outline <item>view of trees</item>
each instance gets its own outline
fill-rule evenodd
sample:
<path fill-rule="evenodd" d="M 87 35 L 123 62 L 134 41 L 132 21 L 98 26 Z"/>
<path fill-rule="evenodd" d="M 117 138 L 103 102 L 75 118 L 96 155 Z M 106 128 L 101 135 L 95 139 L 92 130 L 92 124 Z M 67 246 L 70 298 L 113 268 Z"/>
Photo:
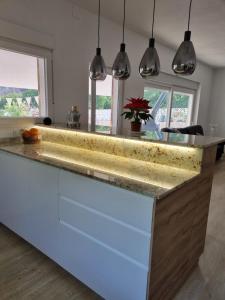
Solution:
<path fill-rule="evenodd" d="M 111 109 L 111 104 L 112 106 L 111 101 L 112 101 L 110 96 L 101 96 L 97 95 L 96 100 L 96 109 Z"/>
<path fill-rule="evenodd" d="M 187 95 L 177 94 L 175 93 L 173 97 L 173 108 L 187 108 L 188 106 L 189 96 Z M 146 89 L 145 88 L 144 94 L 144 98 L 145 98 L 150 101 L 150 104 L 153 108 L 156 103 L 159 97 L 162 92 L 158 90 Z M 166 109 L 167 103 L 165 100 L 161 107 Z"/>
<path fill-rule="evenodd" d="M 188 106 L 189 96 L 187 95 L 178 94 L 174 94 L 173 101 L 173 108 L 187 108 Z M 111 101 L 112 101 L 110 96 L 104 96 L 98 95 L 96 101 L 96 109 L 111 109 L 111 105 L 112 105 Z M 161 93 L 161 91 L 157 90 L 154 91 L 149 89 L 145 89 L 144 96 L 144 98 L 150 101 L 150 105 L 153 107 L 156 103 Z M 164 108 L 166 108 L 167 104 L 165 100 L 161 107 Z"/>
<path fill-rule="evenodd" d="M 12 89 L 14 92 L 9 92 L 10 88 L 5 89 L 5 92 L 3 87 L 1 87 L 1 90 L 0 97 L 7 98 L 18 98 L 33 97 L 38 96 L 38 90 L 28 89 L 18 89 L 12 88 Z M 18 92 L 15 92 L 16 91 L 14 90 L 18 90 Z"/>
<path fill-rule="evenodd" d="M 34 114 L 37 115 L 39 105 L 35 98 L 36 97 L 38 96 L 38 90 L 28 89 L 7 88 L 1 87 L 0 92 L 0 116 L 8 116 L 15 117 L 30 116 Z M 27 98 L 30 98 L 29 103 Z"/>
<path fill-rule="evenodd" d="M 27 114 L 26 110 L 24 106 L 18 106 L 20 105 L 13 103 L 15 104 L 6 104 L 3 110 L 1 108 L 0 112 L 0 116 L 3 117 L 3 116 L 20 117 L 27 116 Z"/>

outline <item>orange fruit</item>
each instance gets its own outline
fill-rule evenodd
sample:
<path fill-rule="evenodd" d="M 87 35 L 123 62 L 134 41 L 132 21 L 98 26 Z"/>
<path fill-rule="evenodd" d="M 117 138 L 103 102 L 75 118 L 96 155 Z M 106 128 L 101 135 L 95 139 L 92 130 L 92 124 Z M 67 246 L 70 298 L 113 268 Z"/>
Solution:
<path fill-rule="evenodd" d="M 39 134 L 39 130 L 36 128 L 31 128 L 29 131 L 30 135 L 33 136 L 38 136 Z"/>
<path fill-rule="evenodd" d="M 29 130 L 24 130 L 22 134 L 23 138 L 25 138 L 25 139 L 30 137 L 31 135 Z"/>

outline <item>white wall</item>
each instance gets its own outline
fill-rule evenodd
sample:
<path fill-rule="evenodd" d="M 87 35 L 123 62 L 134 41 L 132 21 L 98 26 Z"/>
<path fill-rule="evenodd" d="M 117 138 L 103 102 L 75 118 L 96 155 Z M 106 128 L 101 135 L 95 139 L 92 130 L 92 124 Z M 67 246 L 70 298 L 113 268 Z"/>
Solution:
<path fill-rule="evenodd" d="M 13 23 L 24 26 L 37 32 L 39 42 L 41 33 L 45 34 L 42 39 L 46 41 L 46 34 L 49 34 L 49 39 L 54 38 L 54 80 L 55 110 L 56 120 L 61 122 L 65 121 L 66 113 L 72 104 L 78 104 L 82 115 L 82 122 L 87 124 L 88 75 L 88 66 L 95 53 L 96 43 L 96 35 L 97 17 L 89 12 L 73 7 L 72 3 L 68 0 L 8 0 L 6 1 L 0 1 L 0 18 Z M 138 65 L 148 43 L 147 39 L 135 33 L 128 31 L 126 35 L 127 45 L 127 49 L 132 66 L 132 75 L 125 85 L 125 98 L 132 96 L 143 96 L 143 91 L 144 81 L 138 76 Z M 201 87 L 201 93 L 200 104 L 197 118 L 197 122 L 207 128 L 208 105 L 209 105 L 213 71 L 207 66 L 199 63 L 196 73 L 189 78 L 200 83 Z M 115 56 L 119 49 L 119 45 L 121 41 L 121 27 L 107 20 L 103 20 L 102 25 L 102 47 L 105 60 L 108 66 L 112 65 Z M 171 63 L 174 55 L 174 51 L 162 45 L 157 45 L 161 61 L 162 71 L 171 73 Z"/>
<path fill-rule="evenodd" d="M 225 70 L 224 68 L 222 69 L 218 69 L 214 71 L 213 86 L 212 90 L 211 101 L 209 109 L 209 114 L 208 118 L 210 123 L 214 126 L 215 124 L 215 135 L 225 137 Z"/>

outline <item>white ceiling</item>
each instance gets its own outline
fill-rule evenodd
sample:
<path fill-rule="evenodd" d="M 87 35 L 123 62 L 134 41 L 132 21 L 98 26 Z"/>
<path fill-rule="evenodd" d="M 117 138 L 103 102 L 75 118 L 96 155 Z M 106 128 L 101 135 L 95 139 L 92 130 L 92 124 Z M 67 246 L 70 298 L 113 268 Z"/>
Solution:
<path fill-rule="evenodd" d="M 192 39 L 194 43 L 198 59 L 214 67 L 225 67 L 225 0 L 193 0 L 191 24 L 192 35 Z M 189 0 L 157 0 L 155 35 L 160 42 L 173 48 L 177 47 L 183 39 L 184 32 L 187 26 Z M 151 31 L 153 0 L 127 0 L 127 28 L 146 36 L 149 36 Z M 121 24 L 123 0 L 102 0 L 102 15 L 111 20 Z M 97 14 L 97 0 L 75 0 L 74 2 L 81 7 Z"/>

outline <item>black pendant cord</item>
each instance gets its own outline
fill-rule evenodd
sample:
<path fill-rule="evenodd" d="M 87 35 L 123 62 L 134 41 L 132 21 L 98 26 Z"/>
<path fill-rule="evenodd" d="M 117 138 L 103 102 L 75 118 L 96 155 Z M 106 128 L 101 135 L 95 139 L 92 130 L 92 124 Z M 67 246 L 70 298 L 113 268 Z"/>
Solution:
<path fill-rule="evenodd" d="M 100 48 L 100 27 L 101 23 L 100 25 L 101 21 L 100 17 L 101 13 L 101 0 L 99 0 L 98 11 L 98 48 Z"/>
<path fill-rule="evenodd" d="M 156 0 L 154 0 L 153 14 L 152 27 L 152 39 L 154 36 L 154 32 L 155 18 L 156 3 Z"/>
<path fill-rule="evenodd" d="M 191 11 L 192 7 L 192 0 L 190 0 L 189 11 L 188 24 L 188 32 L 190 28 Z"/>
<path fill-rule="evenodd" d="M 123 23 L 123 37 L 122 42 L 124 45 L 125 39 L 125 30 L 126 16 L 126 0 L 124 0 L 124 8 Z"/>

